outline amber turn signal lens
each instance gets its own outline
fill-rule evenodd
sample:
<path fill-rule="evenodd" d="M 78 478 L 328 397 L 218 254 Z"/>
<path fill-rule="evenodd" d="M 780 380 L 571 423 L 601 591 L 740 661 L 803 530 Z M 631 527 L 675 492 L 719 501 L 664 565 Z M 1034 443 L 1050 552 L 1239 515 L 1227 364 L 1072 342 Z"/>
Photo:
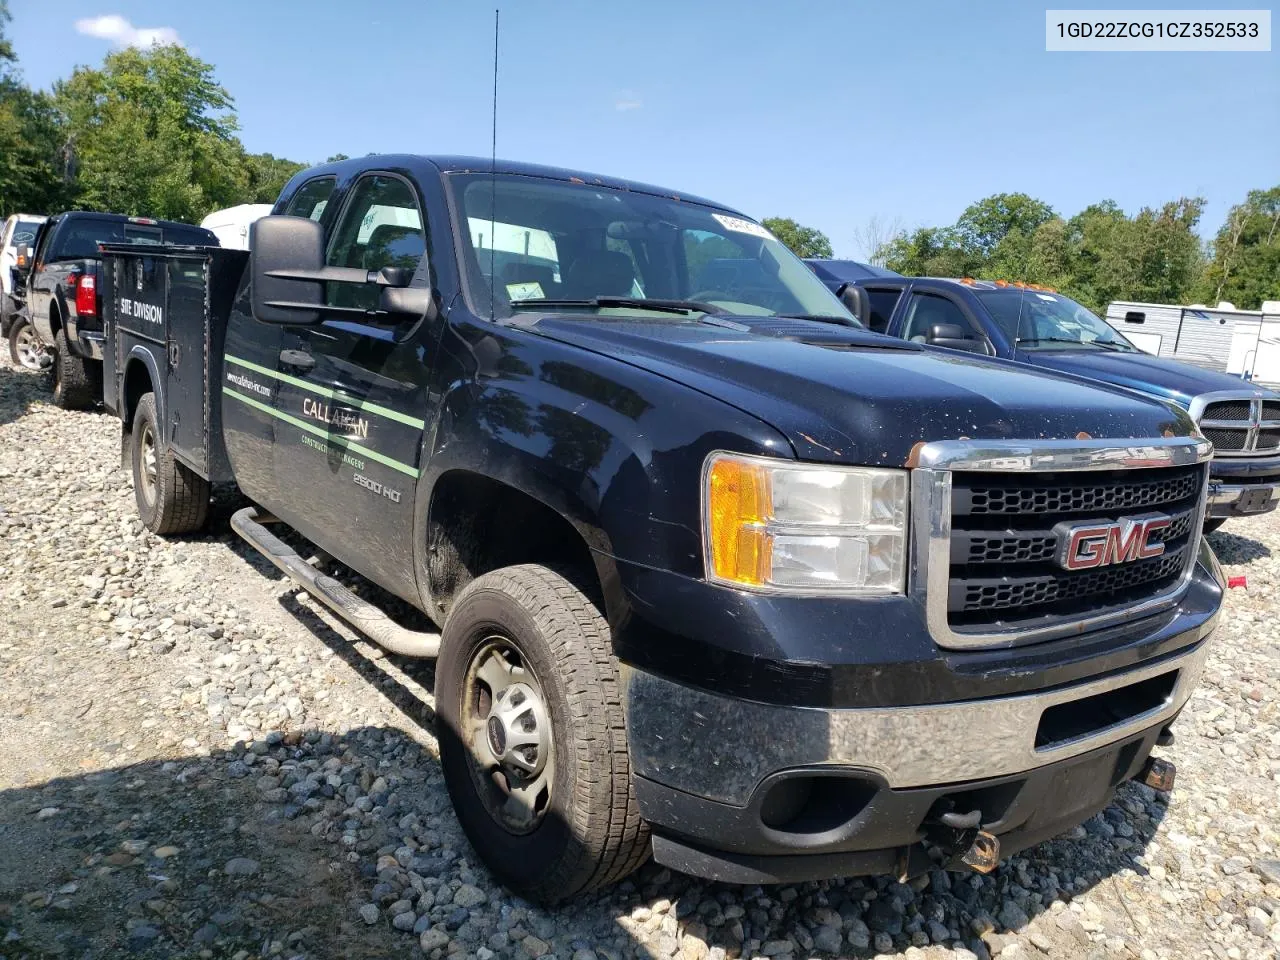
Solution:
<path fill-rule="evenodd" d="M 764 526 L 770 506 L 769 471 L 760 465 L 729 459 L 719 459 L 711 465 L 708 486 L 708 508 L 711 561 L 714 575 L 723 580 L 761 586 L 768 581 L 771 569 L 771 542 Z"/>

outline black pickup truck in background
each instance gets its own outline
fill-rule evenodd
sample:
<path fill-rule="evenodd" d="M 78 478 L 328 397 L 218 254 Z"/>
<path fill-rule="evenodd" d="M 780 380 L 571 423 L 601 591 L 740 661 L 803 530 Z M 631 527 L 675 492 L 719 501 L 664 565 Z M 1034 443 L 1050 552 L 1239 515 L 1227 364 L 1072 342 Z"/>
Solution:
<path fill-rule="evenodd" d="M 99 245 L 105 243 L 161 244 L 170 243 L 218 246 L 216 237 L 206 229 L 182 223 L 103 213 L 73 211 L 51 217 L 39 228 L 25 281 L 27 313 L 40 341 L 54 352 L 54 400 L 63 409 L 82 409 L 102 400 L 102 329 L 97 286 L 100 261 Z"/>
<path fill-rule="evenodd" d="M 254 230 L 249 253 L 194 247 L 108 247 L 104 255 L 106 406 L 119 416 L 140 517 L 161 534 L 198 530 L 206 520 L 210 482 L 233 481 L 254 504 L 235 513 L 232 528 L 320 601 L 392 652 L 437 659 L 434 695 L 442 767 L 459 819 L 481 858 L 511 889 L 554 902 L 623 878 L 648 857 L 693 874 L 746 884 L 886 872 L 907 878 L 937 866 L 990 870 L 1001 856 L 1061 833 L 1100 810 L 1128 778 L 1168 790 L 1173 768 L 1153 755 L 1199 679 L 1222 601 L 1222 573 L 1201 535 L 1209 450 L 1187 415 L 1164 403 L 1021 365 L 932 349 L 865 331 L 833 293 L 763 227 L 733 210 L 679 192 L 572 171 L 465 158 L 372 155 L 301 171 Z M 423 612 L 440 630 L 409 630 L 308 562 L 285 542 L 298 536 Z"/>

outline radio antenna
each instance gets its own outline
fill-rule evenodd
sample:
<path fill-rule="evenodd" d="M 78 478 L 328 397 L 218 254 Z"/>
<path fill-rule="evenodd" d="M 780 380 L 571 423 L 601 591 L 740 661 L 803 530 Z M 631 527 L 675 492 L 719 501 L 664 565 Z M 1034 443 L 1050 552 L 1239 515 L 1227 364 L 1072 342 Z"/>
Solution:
<path fill-rule="evenodd" d="M 491 202 L 490 257 L 490 291 L 491 323 L 495 318 L 496 294 L 496 255 L 495 251 L 496 213 L 496 144 L 498 89 L 499 25 L 500 10 L 495 8 L 494 34 L 492 128 L 491 151 Z"/>

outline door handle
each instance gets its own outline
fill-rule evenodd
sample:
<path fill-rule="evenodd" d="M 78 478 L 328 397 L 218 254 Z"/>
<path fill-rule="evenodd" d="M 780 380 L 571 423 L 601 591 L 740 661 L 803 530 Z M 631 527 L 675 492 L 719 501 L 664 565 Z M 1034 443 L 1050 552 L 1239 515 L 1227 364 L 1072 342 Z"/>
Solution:
<path fill-rule="evenodd" d="M 285 349 L 280 352 L 280 360 L 283 365 L 304 371 L 312 369 L 315 364 L 315 359 L 309 352 L 291 349 Z"/>

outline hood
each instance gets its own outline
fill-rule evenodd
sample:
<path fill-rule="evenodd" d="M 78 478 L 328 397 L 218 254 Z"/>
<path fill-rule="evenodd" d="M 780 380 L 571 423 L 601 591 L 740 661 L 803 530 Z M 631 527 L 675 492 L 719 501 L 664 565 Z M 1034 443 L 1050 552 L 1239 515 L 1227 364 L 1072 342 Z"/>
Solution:
<path fill-rule="evenodd" d="M 1253 385 L 1239 377 L 1144 353 L 1125 353 L 1086 349 L 1082 350 L 1066 350 L 1024 351 L 1019 355 L 1028 363 L 1093 379 L 1172 400 L 1185 408 L 1196 395 L 1218 391 L 1244 391 L 1260 396 L 1278 396 L 1273 392 Z"/>
<path fill-rule="evenodd" d="M 801 460 L 899 466 L 909 462 L 918 443 L 949 439 L 1077 439 L 1083 434 L 1100 439 L 1134 440 L 1191 433 L 1190 418 L 1168 404 L 1020 364 L 931 349 L 858 329 L 776 318 L 711 318 L 711 322 L 625 317 L 541 318 L 528 327 L 544 336 L 638 366 L 736 406 L 776 428 L 789 439 Z"/>

